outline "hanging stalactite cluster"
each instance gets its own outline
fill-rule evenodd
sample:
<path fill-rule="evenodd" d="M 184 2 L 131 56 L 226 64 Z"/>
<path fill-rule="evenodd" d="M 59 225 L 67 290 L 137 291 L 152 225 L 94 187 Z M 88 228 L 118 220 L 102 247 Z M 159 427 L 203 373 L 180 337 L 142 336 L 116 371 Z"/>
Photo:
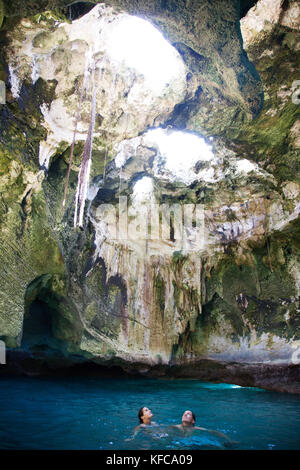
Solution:
<path fill-rule="evenodd" d="M 75 198 L 74 228 L 83 226 L 83 218 L 86 199 L 91 168 L 92 158 L 92 148 L 94 133 L 96 113 L 97 95 L 101 81 L 101 67 L 102 59 L 98 65 L 94 61 L 92 52 L 90 50 L 87 55 L 85 73 L 82 88 L 80 94 L 79 102 L 75 120 L 75 124 L 73 138 L 70 153 L 70 157 L 66 180 L 64 189 L 63 208 L 65 207 L 67 193 L 70 174 L 73 158 L 74 150 L 80 117 L 83 98 L 89 87 L 89 78 L 92 90 L 91 99 L 91 109 L 89 125 L 87 136 L 84 146 L 81 163 L 78 176 L 78 180 Z M 98 79 L 98 83 L 96 86 L 96 69 L 99 73 Z"/>

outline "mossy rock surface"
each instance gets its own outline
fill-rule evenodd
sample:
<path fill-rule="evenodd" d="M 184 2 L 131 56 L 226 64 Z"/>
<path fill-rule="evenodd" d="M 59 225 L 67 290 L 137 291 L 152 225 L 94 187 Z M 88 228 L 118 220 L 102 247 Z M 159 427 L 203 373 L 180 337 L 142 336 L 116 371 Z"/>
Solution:
<path fill-rule="evenodd" d="M 263 44 L 253 46 L 248 52 L 254 66 L 250 63 L 241 47 L 237 2 L 202 3 L 207 6 L 202 17 L 196 15 L 199 2 L 171 2 L 121 1 L 112 3 L 153 21 L 176 46 L 185 62 L 190 83 L 183 101 L 173 106 L 163 125 L 215 136 L 222 168 L 214 168 L 227 176 L 213 183 L 204 179 L 188 185 L 154 176 L 153 163 L 157 150 L 144 146 L 136 156 L 132 153 L 121 171 L 112 161 L 115 156 L 114 144 L 124 139 L 115 127 L 113 136 L 105 132 L 94 139 L 91 181 L 95 186 L 95 198 L 87 201 L 83 228 L 74 228 L 74 203 L 84 140 L 75 145 L 65 208 L 62 204 L 70 154 L 70 142 L 61 140 L 51 157 L 47 171 L 39 166 L 39 145 L 48 137 L 40 105 L 48 109 L 57 97 L 58 81 L 38 79 L 34 84 L 29 74 L 23 81 L 18 98 L 11 94 L 7 57 L 1 52 L 0 78 L 6 80 L 8 101 L 0 110 L 0 241 L 2 245 L 0 283 L 1 292 L 0 335 L 11 347 L 21 346 L 23 332 L 44 309 L 52 327 L 47 330 L 46 351 L 55 361 L 62 357 L 71 361 L 87 359 L 112 364 L 152 364 L 191 363 L 216 353 L 222 362 L 229 349 L 234 352 L 230 360 L 255 362 L 258 348 L 263 351 L 262 361 L 272 361 L 277 347 L 281 354 L 279 360 L 288 361 L 288 347 L 299 339 L 299 301 L 300 233 L 297 215 L 299 171 L 299 151 L 296 133 L 300 107 L 292 102 L 289 90 L 296 77 L 300 57 L 291 28 L 277 26 Z M 219 244 L 212 243 L 206 252 L 167 251 L 173 240 L 157 245 L 155 254 L 147 254 L 146 243 L 134 247 L 102 239 L 93 217 L 98 206 L 104 202 L 116 202 L 119 194 L 130 196 L 135 183 L 144 175 L 153 178 L 155 196 L 160 203 L 203 204 L 212 223 L 211 236 L 219 236 Z M 63 48 L 66 41 L 63 29 L 56 26 L 66 20 L 61 10 L 45 12 L 46 8 L 65 8 L 66 1 L 4 3 L 6 16 L 0 34 L 4 46 L 8 48 L 7 33 L 23 20 L 14 16 L 18 5 L 23 15 L 35 15 L 27 22 L 39 32 L 32 42 L 36 50 L 47 52 L 57 45 L 52 57 L 54 63 L 67 73 L 73 56 Z M 250 215 L 260 220 L 264 208 L 274 218 L 282 210 L 283 223 L 272 226 L 264 218 L 254 235 L 239 237 L 234 232 L 234 227 L 251 231 Z M 242 158 L 258 163 L 256 169 L 241 176 L 232 169 L 232 161 Z M 83 80 L 82 72 L 63 98 L 77 103 L 77 87 Z M 209 162 L 196 165 L 195 173 L 210 169 Z M 100 130 L 103 116 L 97 115 L 96 126 Z M 31 348 L 37 355 L 38 345 L 31 339 Z M 196 17 L 200 22 L 193 32 L 191 25 Z M 117 93 L 129 92 L 123 83 Z M 221 232 L 221 227 L 227 227 L 226 237 Z M 3 19 L 0 0 L 0 28 Z M 84 111 L 87 120 L 90 115 L 88 107 Z M 77 43 L 82 54 L 85 45 Z M 24 30 L 17 39 L 24 40 Z M 105 163 L 107 180 L 103 181 Z"/>

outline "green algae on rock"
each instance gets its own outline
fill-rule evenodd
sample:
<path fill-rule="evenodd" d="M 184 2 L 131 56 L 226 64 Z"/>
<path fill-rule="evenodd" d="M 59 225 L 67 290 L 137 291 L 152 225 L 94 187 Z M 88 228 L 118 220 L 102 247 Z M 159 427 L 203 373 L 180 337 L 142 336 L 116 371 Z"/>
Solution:
<path fill-rule="evenodd" d="M 66 19 L 60 11 L 44 11 L 49 7 L 57 9 L 65 6 L 66 1 L 18 2 L 13 6 L 4 1 L 6 19 L 1 32 L 1 68 L 7 89 L 7 104 L 0 107 L 0 226 L 1 262 L 0 336 L 10 348 L 25 347 L 30 355 L 54 368 L 84 361 L 120 366 L 127 370 L 148 374 L 195 376 L 287 391 L 295 391 L 292 355 L 299 345 L 300 244 L 299 235 L 300 182 L 299 175 L 299 106 L 292 101 L 293 82 L 297 80 L 299 57 L 294 2 L 278 2 L 270 20 L 265 21 L 267 0 L 261 1 L 241 21 L 245 49 L 253 65 L 248 60 L 240 38 L 237 2 L 218 2 L 219 9 L 207 2 L 177 2 L 171 10 L 169 2 L 135 3 L 126 0 L 100 6 L 73 22 Z M 129 14 L 138 13 L 159 27 L 176 48 L 180 74 L 167 91 L 146 103 L 143 78 L 125 65 L 117 69 L 110 60 L 104 61 L 104 43 L 93 57 L 101 62 L 92 164 L 83 228 L 74 230 L 73 223 L 76 183 L 91 109 L 90 92 L 83 103 L 78 138 L 75 145 L 65 209 L 62 203 L 79 94 L 85 77 L 90 37 L 94 31 L 119 22 Z M 191 244 L 184 245 L 177 233 L 176 217 L 160 208 L 158 216 L 161 223 L 171 219 L 170 237 L 166 239 L 115 239 L 106 235 L 99 213 L 101 204 L 110 204 L 117 221 L 122 217 L 118 196 L 127 197 L 130 213 L 128 221 L 131 234 L 139 229 L 138 214 L 150 203 L 176 205 L 203 205 L 205 230 L 202 245 L 195 250 Z M 162 138 L 168 139 L 185 129 L 190 136 L 201 138 L 202 152 L 196 161 L 188 158 L 188 147 L 179 164 L 172 166 L 153 136 L 160 125 Z M 9 23 L 17 4 L 23 17 Z M 134 88 L 134 98 L 130 107 L 127 100 Z M 118 3 L 122 13 L 111 8 Z M 280 384 L 285 369 L 287 381 Z M 91 28 L 89 32 L 80 29 L 80 25 Z M 40 325 L 43 311 L 46 325 Z M 261 82 L 265 95 L 263 108 Z"/>

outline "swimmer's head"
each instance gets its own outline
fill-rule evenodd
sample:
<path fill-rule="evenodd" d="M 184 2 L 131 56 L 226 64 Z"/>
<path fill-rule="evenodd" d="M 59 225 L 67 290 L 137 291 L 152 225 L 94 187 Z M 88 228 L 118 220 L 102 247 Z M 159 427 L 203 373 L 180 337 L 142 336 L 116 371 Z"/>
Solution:
<path fill-rule="evenodd" d="M 182 424 L 187 425 L 194 425 L 196 420 L 196 418 L 193 412 L 189 410 L 186 410 L 183 415 L 182 418 Z"/>
<path fill-rule="evenodd" d="M 142 424 L 145 424 L 150 422 L 153 415 L 150 409 L 146 407 L 141 407 L 138 413 L 139 422 Z"/>

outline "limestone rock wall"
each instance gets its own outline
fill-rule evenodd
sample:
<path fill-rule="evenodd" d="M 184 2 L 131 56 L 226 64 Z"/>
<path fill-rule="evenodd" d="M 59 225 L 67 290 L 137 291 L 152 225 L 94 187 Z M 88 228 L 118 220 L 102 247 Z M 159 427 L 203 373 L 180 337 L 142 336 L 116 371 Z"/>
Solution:
<path fill-rule="evenodd" d="M 292 367 L 294 354 L 300 344 L 299 331 L 299 219 L 300 197 L 299 160 L 299 104 L 297 100 L 298 20 L 297 2 L 275 2 L 271 10 L 268 0 L 260 0 L 240 22 L 244 46 L 261 77 L 265 99 L 263 109 L 261 80 L 242 47 L 236 3 L 221 2 L 212 12 L 208 2 L 166 2 L 164 6 L 140 2 L 138 11 L 130 2 L 117 3 L 122 12 L 100 5 L 72 23 L 57 11 L 12 20 L 15 11 L 4 2 L 5 19 L 1 31 L 1 75 L 7 86 L 7 103 L 0 108 L 1 261 L 0 336 L 11 347 L 26 347 L 27 352 L 55 366 L 88 360 L 146 372 L 152 367 L 188 367 L 200 361 L 209 378 L 215 364 L 224 371 L 225 364 L 249 365 L 248 383 L 265 385 L 262 376 L 255 382 L 250 364 L 274 367 Z M 128 66 L 116 69 L 107 51 L 105 41 L 100 46 L 95 39 L 96 34 L 105 36 L 106 25 L 115 24 L 129 13 L 135 13 L 152 21 L 176 47 L 172 52 L 179 65 L 178 77 L 158 95 L 150 95 L 141 76 Z M 146 214 L 150 203 L 202 205 L 204 229 L 200 247 L 178 239 L 150 240 L 148 236 L 118 240 L 108 236 L 98 211 L 102 204 L 111 204 L 119 217 L 119 196 L 127 197 L 131 214 L 129 235 L 138 229 L 138 215 Z M 66 203 L 62 205 L 78 100 L 84 79 L 92 80 L 87 58 L 92 57 L 98 68 L 97 116 L 92 162 L 83 227 L 73 229 L 74 200 L 83 146 L 87 134 L 91 109 L 91 88 L 87 90 L 82 104 Z M 185 164 L 172 165 L 150 132 L 163 126 L 162 136 L 167 139 L 178 131 L 199 132 L 208 150 L 192 161 L 184 157 Z M 42 311 L 48 312 L 51 326 L 46 337 L 28 337 L 28 324 L 36 327 Z M 228 372 L 214 376 L 228 381 L 235 374 Z M 33 14 L 29 1 L 23 13 Z M 271 388 L 279 389 L 277 373 Z M 96 42 L 99 47 L 89 54 L 90 46 Z M 53 6 L 64 6 L 64 2 L 53 2 Z M 130 93 L 135 97 L 128 106 Z M 91 33 L 84 36 L 84 26 Z"/>

